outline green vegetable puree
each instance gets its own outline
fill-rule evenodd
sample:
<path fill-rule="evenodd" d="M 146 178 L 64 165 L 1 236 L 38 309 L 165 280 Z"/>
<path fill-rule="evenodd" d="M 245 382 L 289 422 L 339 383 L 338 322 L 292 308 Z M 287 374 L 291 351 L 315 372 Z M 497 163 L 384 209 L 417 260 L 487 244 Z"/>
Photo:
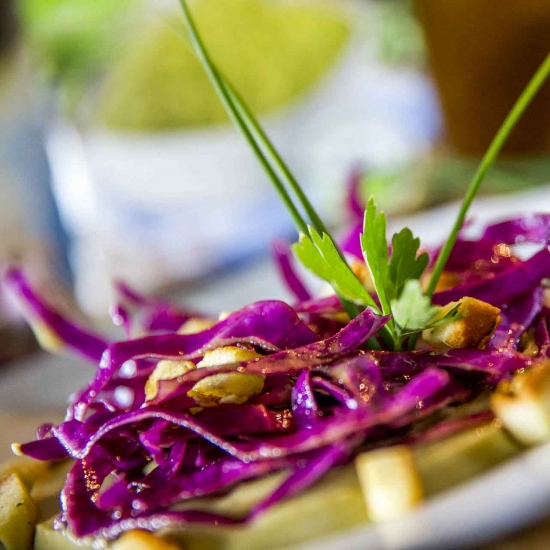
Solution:
<path fill-rule="evenodd" d="M 196 22 L 214 61 L 241 94 L 255 113 L 268 113 L 287 104 L 311 88 L 334 62 L 343 48 L 349 35 L 349 28 L 345 17 L 324 5 L 304 4 L 300 5 L 266 0 L 198 0 L 192 7 Z M 127 130 L 156 130 L 217 124 L 227 121 L 227 116 L 201 65 L 184 39 L 182 20 L 174 16 L 168 20 L 156 19 L 140 30 L 139 36 L 125 49 L 104 85 L 99 98 L 100 119 L 110 127 Z"/>

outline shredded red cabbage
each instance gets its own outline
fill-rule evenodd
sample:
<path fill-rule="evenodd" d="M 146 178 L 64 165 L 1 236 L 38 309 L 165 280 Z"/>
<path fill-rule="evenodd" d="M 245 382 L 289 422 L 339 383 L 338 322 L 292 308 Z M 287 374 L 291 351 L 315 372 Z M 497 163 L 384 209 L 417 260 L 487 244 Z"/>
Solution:
<path fill-rule="evenodd" d="M 357 167 L 353 168 L 348 177 L 348 181 L 346 187 L 347 191 L 345 199 L 345 210 L 350 222 L 357 223 L 362 223 L 364 214 L 365 202 L 361 196 L 361 181 L 364 173 Z"/>
<path fill-rule="evenodd" d="M 278 268 L 281 278 L 286 284 L 288 288 L 295 296 L 297 300 L 302 302 L 310 300 L 313 297 L 307 288 L 296 272 L 293 261 L 290 245 L 286 241 L 278 240 L 273 244 L 272 248 L 275 265 Z"/>
<path fill-rule="evenodd" d="M 107 340 L 80 326 L 76 323 L 67 319 L 59 312 L 44 301 L 32 288 L 23 272 L 19 268 L 13 267 L 7 270 L 4 275 L 4 283 L 7 289 L 13 293 L 31 324 L 38 321 L 42 325 L 48 329 L 68 347 L 83 357 L 97 364 L 101 357 L 103 352 L 109 345 Z"/>
<path fill-rule="evenodd" d="M 100 364 L 92 381 L 72 398 L 65 421 L 58 426 L 43 425 L 36 440 L 20 446 L 21 453 L 39 460 L 54 461 L 70 457 L 75 461 L 62 494 L 62 513 L 56 524 L 79 538 L 90 535 L 112 539 L 132 528 L 184 527 L 189 524 L 244 525 L 280 501 L 307 489 L 331 469 L 352 459 L 360 451 L 401 443 L 414 445 L 437 440 L 493 419 L 488 408 L 456 418 L 451 415 L 457 405 L 476 399 L 501 381 L 550 354 L 549 310 L 545 302 L 543 280 L 550 275 L 550 252 L 547 248 L 550 215 L 537 215 L 489 226 L 478 241 L 459 240 L 447 267 L 456 277 L 457 285 L 435 294 L 435 303 L 444 304 L 470 295 L 500 307 L 502 322 L 483 349 L 419 350 L 406 352 L 368 350 L 365 344 L 389 320 L 366 310 L 346 324 L 337 297 L 313 299 L 293 270 L 286 246 L 277 248 L 282 273 L 299 301 L 292 307 L 278 300 L 252 303 L 202 333 L 182 335 L 175 332 L 190 313 L 160 301 L 144 297 L 120 284 L 121 308 L 114 312 L 127 324 L 126 312 L 133 308 L 145 312 L 150 335 L 111 344 L 71 323 L 37 297 L 18 269 L 9 270 L 6 283 L 18 294 L 27 311 L 55 333 L 70 348 Z M 241 482 L 283 470 L 288 475 L 276 489 L 244 515 L 222 516 L 194 508 L 196 497 L 225 494 Z M 160 359 L 199 361 L 208 351 L 228 344 L 254 349 L 260 356 L 249 361 L 190 370 L 176 379 L 159 381 L 157 394 L 146 402 L 144 386 Z M 189 393 L 198 383 L 233 374 L 260 376 L 263 386 L 243 404 L 228 403 L 205 408 Z M 529 241 L 545 246 L 527 261 L 513 255 L 508 245 Z M 344 249 L 360 257 L 357 227 L 352 230 Z M 537 345 L 537 357 L 522 354 L 522 338 L 526 334 Z M 116 397 L 121 388 L 133 395 L 126 404 Z"/>

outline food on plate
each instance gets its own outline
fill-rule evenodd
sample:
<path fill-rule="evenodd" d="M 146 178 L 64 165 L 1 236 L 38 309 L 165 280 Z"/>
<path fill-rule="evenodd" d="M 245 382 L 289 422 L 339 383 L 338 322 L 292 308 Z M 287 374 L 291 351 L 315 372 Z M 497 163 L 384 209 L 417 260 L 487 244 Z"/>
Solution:
<path fill-rule="evenodd" d="M 375 522 L 382 522 L 397 518 L 416 507 L 423 500 L 424 492 L 421 479 L 414 461 L 413 455 L 409 447 L 404 445 L 396 445 L 361 454 L 354 460 L 365 500 L 368 518 Z"/>
<path fill-rule="evenodd" d="M 71 469 L 67 478 L 56 479 L 61 495 L 61 516 L 40 514 L 34 548 L 76 548 L 81 543 L 133 540 L 123 534 L 147 530 L 186 548 L 275 548 L 373 521 L 392 519 L 419 506 L 426 498 L 475 475 L 531 445 L 550 438 L 549 364 L 546 355 L 550 341 L 547 324 L 550 319 L 544 279 L 550 271 L 550 216 L 541 213 L 488 226 L 478 240 L 458 239 L 445 269 L 456 276 L 457 285 L 434 294 L 432 303 L 453 304 L 431 312 L 434 323 L 447 318 L 446 326 L 463 328 L 478 311 L 482 328 L 474 339 L 460 338 L 461 347 L 431 345 L 417 327 L 415 349 L 406 349 L 407 335 L 400 350 L 380 349 L 390 318 L 366 308 L 351 320 L 336 295 L 297 301 L 291 306 L 278 300 L 253 303 L 206 328 L 197 323 L 197 333 L 177 330 L 190 322 L 187 312 L 153 299 L 131 300 L 135 293 L 122 295 L 117 311 L 124 312 L 128 330 L 147 335 L 111 343 L 66 319 L 35 293 L 19 268 L 8 270 L 5 280 L 37 330 L 98 365 L 90 383 L 72 396 L 64 423 L 40 427 L 37 441 L 14 445 L 15 453 Z M 542 248 L 527 260 L 515 254 L 519 242 L 538 243 Z M 277 526 L 299 513 L 300 526 L 281 534 Z M 47 481 L 50 472 L 25 475 L 26 461 L 17 475 Z M 290 281 L 306 287 L 288 256 L 285 265 L 294 271 Z M 433 265 L 440 250 L 430 251 L 427 266 Z M 39 511 L 43 508 L 40 496 L 35 496 Z M 381 475 L 390 467 L 393 476 Z M 29 495 L 39 495 L 33 485 Z"/>
<path fill-rule="evenodd" d="M 456 307 L 456 320 L 427 329 L 423 332 L 423 337 L 431 346 L 443 348 L 483 348 L 500 321 L 500 310 L 488 303 L 471 297 L 465 297 L 456 302 L 451 302 L 443 307 L 439 313 L 435 316 L 434 320 L 442 319 Z"/>
<path fill-rule="evenodd" d="M 529 370 L 519 373 L 510 380 L 505 380 L 500 383 L 496 391 L 491 397 L 492 408 L 516 439 L 527 445 L 531 445 L 550 440 L 550 363 L 546 360 Z"/>
<path fill-rule="evenodd" d="M 370 199 L 361 225 L 351 228 L 340 245 L 334 239 L 242 100 L 213 64 L 197 32 L 185 1 L 181 1 L 191 41 L 224 103 L 262 163 L 300 231 L 300 239 L 291 249 L 303 266 L 333 287 L 333 295 L 315 299 L 297 272 L 287 247 L 277 248 L 279 267 L 296 299 L 292 305 L 276 300 L 259 301 L 224 315 L 218 322 L 196 322 L 201 316 L 119 286 L 120 300 L 113 310 L 115 324 L 123 328 L 127 338 L 112 342 L 67 319 L 36 293 L 21 269 L 11 266 L 3 279 L 43 341 L 78 354 L 95 366 L 90 382 L 71 396 L 64 423 L 40 425 L 35 441 L 13 444 L 15 454 L 51 464 L 58 473 L 69 467 L 67 476 L 45 476 L 34 481 L 24 502 L 35 502 L 39 521 L 33 545 L 37 550 L 148 544 L 147 530 L 159 537 L 159 548 L 276 548 L 346 529 L 367 522 L 394 519 L 418 506 L 425 498 L 467 478 L 549 436 L 548 365 L 550 306 L 545 282 L 550 273 L 550 214 L 533 214 L 489 225 L 477 240 L 461 233 L 467 210 L 486 172 L 509 132 L 550 71 L 550 55 L 511 112 L 473 180 L 448 240 L 437 250 L 424 250 L 409 228 L 396 232 L 388 245 L 385 216 Z M 60 513 L 48 518 L 43 498 L 57 481 L 60 489 Z M 520 244 L 536 244 L 538 251 L 522 260 Z M 524 431 L 514 411 L 534 422 Z M 364 283 L 355 275 L 369 270 Z M 31 519 L 32 503 L 24 509 Z"/>

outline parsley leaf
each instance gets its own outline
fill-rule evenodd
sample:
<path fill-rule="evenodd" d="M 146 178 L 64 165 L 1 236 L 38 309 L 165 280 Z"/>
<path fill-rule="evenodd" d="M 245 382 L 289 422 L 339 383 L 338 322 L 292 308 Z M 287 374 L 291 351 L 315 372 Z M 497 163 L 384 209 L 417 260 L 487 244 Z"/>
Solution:
<path fill-rule="evenodd" d="M 366 306 L 372 307 L 375 311 L 379 311 L 373 299 L 342 258 L 333 242 L 327 234 L 319 234 L 313 227 L 308 227 L 309 237 L 301 233 L 299 242 L 293 245 L 293 251 L 302 264 L 312 272 L 332 285 L 337 294 L 350 301 Z"/>
<path fill-rule="evenodd" d="M 427 328 L 431 320 L 439 313 L 440 308 L 432 306 L 430 298 L 424 294 L 419 281 L 416 279 L 409 279 L 404 285 L 403 289 L 399 298 L 392 301 L 391 304 L 392 311 L 395 322 L 402 331 L 409 330 L 415 331 Z"/>
<path fill-rule="evenodd" d="M 399 299 L 392 301 L 391 305 L 394 320 L 397 326 L 400 342 L 404 338 L 418 332 L 455 321 L 463 317 L 458 311 L 461 304 L 458 303 L 441 317 L 439 316 L 442 309 L 440 306 L 432 306 L 430 297 L 426 295 L 423 291 L 419 281 L 415 279 L 410 279 L 405 285 Z"/>
<path fill-rule="evenodd" d="M 406 284 L 409 280 L 418 280 L 428 265 L 429 257 L 425 252 L 417 256 L 418 250 L 420 246 L 420 238 L 414 238 L 412 231 L 408 228 L 404 228 L 398 233 L 394 234 L 392 241 L 392 254 L 389 266 L 389 278 L 393 286 L 392 299 L 399 298 Z"/>
<path fill-rule="evenodd" d="M 389 314 L 391 309 L 390 306 L 391 292 L 388 284 L 389 280 L 388 247 L 386 237 L 386 215 L 382 212 L 378 213 L 377 208 L 372 197 L 368 201 L 364 216 L 363 233 L 360 238 L 361 240 L 361 246 L 365 262 L 371 274 L 374 286 L 380 302 L 383 314 Z"/>
<path fill-rule="evenodd" d="M 407 281 L 419 279 L 427 266 L 429 259 L 427 252 L 417 255 L 420 245 L 420 238 L 415 238 L 408 227 L 393 235 L 392 242 L 392 253 L 390 259 L 386 236 L 386 215 L 382 212 L 378 213 L 377 208 L 372 197 L 368 201 L 364 219 L 363 233 L 361 237 L 361 244 L 364 258 L 372 277 L 374 286 L 384 314 L 390 313 L 392 309 L 391 303 L 399 298 Z"/>
<path fill-rule="evenodd" d="M 418 331 L 424 328 L 439 310 L 432 308 L 430 299 L 424 295 L 419 282 L 420 277 L 427 267 L 429 258 L 427 253 L 418 254 L 420 243 L 419 238 L 415 238 L 408 227 L 393 235 L 391 257 L 389 251 L 386 235 L 387 220 L 384 212 L 379 212 L 372 197 L 368 201 L 365 212 L 361 245 L 364 258 L 370 272 L 383 314 L 394 314 L 387 326 L 392 335 L 394 349 L 400 349 L 405 331 Z"/>

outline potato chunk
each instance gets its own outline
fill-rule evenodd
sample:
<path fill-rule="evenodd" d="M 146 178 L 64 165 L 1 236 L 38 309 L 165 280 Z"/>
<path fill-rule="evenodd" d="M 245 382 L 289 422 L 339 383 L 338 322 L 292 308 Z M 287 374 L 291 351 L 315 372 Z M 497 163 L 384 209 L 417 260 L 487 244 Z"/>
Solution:
<path fill-rule="evenodd" d="M 491 405 L 494 412 L 502 421 L 505 427 L 516 439 L 525 444 L 529 445 L 541 443 L 550 440 L 550 361 L 546 360 L 526 371 L 515 375 L 511 381 L 505 381 L 500 383 L 496 391 L 491 397 Z"/>
<path fill-rule="evenodd" d="M 465 297 L 457 302 L 452 302 L 443 307 L 436 319 L 441 318 L 458 305 L 457 320 L 434 327 L 423 332 L 423 339 L 437 348 L 482 348 L 490 337 L 500 321 L 500 309 L 482 301 L 469 297 Z"/>
<path fill-rule="evenodd" d="M 4 478 L 0 483 L 0 542 L 6 550 L 26 550 L 31 548 L 37 516 L 37 508 L 27 489 L 17 474 L 13 473 Z"/>
<path fill-rule="evenodd" d="M 409 448 L 405 446 L 395 446 L 361 454 L 356 457 L 355 462 L 358 476 L 363 492 L 369 519 L 375 522 L 381 522 L 395 519 L 404 515 L 416 507 L 423 500 L 423 487 L 421 479 L 414 462 L 413 456 Z"/>

